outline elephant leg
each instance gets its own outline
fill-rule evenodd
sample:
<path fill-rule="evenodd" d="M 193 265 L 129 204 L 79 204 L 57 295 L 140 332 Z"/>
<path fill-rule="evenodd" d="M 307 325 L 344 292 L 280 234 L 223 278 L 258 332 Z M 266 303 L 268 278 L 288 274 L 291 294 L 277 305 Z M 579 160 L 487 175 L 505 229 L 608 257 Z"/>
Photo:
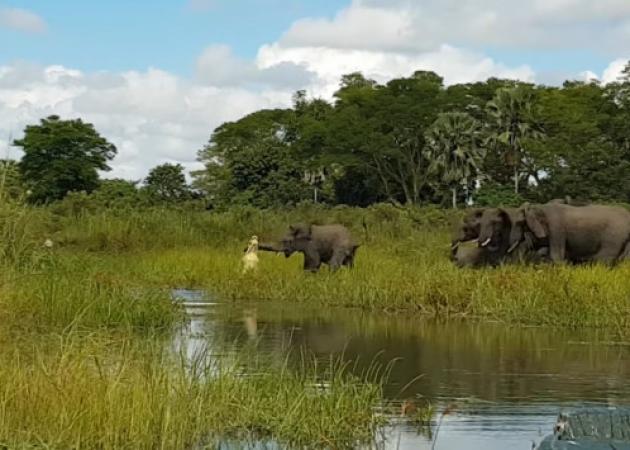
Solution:
<path fill-rule="evenodd" d="M 624 256 L 619 254 L 624 252 L 619 252 L 616 248 L 614 249 L 610 247 L 602 247 L 593 257 L 593 261 L 602 263 L 608 265 L 614 265 L 618 261 L 619 257 Z"/>
<path fill-rule="evenodd" d="M 565 261 L 566 251 L 566 240 L 563 234 L 560 236 L 550 236 L 549 241 L 549 257 L 553 263 L 561 263 Z"/>
<path fill-rule="evenodd" d="M 317 272 L 321 265 L 321 260 L 318 253 L 305 253 L 304 256 L 304 267 L 303 267 L 305 271 L 313 272 Z"/>
<path fill-rule="evenodd" d="M 335 249 L 333 254 L 328 264 L 329 264 L 330 268 L 334 271 L 340 268 L 345 263 L 348 256 L 346 251 L 342 249 Z"/>

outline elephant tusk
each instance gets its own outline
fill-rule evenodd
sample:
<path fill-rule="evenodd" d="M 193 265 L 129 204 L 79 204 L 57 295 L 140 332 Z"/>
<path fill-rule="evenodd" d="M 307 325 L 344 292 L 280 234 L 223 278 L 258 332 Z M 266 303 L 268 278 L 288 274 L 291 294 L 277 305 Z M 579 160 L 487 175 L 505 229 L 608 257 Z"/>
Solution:
<path fill-rule="evenodd" d="M 486 247 L 491 241 L 491 238 L 488 238 L 483 242 L 481 244 L 482 247 Z"/>
<path fill-rule="evenodd" d="M 455 250 L 460 246 L 460 242 L 459 241 L 451 245 L 451 250 Z"/>
<path fill-rule="evenodd" d="M 517 248 L 520 243 L 518 241 L 514 243 L 507 249 L 507 253 L 511 253 L 512 252 Z"/>

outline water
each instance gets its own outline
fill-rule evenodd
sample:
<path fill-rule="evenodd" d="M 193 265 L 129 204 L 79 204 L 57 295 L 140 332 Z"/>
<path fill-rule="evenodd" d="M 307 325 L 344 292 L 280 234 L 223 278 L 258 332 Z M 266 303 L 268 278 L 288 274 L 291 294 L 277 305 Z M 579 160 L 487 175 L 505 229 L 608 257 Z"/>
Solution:
<path fill-rule="evenodd" d="M 289 349 L 306 349 L 318 358 L 328 359 L 330 355 L 355 362 L 356 371 L 365 370 L 374 360 L 386 364 L 395 359 L 384 393 L 391 400 L 429 400 L 440 410 L 452 404 L 455 412 L 444 417 L 435 448 L 439 450 L 478 450 L 528 449 L 551 431 L 558 412 L 563 408 L 588 405 L 626 405 L 630 403 L 630 344 L 613 340 L 603 332 L 556 330 L 518 327 L 487 323 L 429 321 L 414 317 L 357 311 L 301 308 L 264 303 L 235 305 L 222 304 L 199 294 L 182 291 L 176 294 L 186 303 L 191 322 L 175 341 L 176 347 L 185 350 L 191 358 L 201 350 L 209 349 L 215 356 L 230 357 L 228 349 L 243 348 L 281 359 Z M 431 449 L 430 439 L 402 423 L 389 430 L 385 448 L 414 449 Z"/>

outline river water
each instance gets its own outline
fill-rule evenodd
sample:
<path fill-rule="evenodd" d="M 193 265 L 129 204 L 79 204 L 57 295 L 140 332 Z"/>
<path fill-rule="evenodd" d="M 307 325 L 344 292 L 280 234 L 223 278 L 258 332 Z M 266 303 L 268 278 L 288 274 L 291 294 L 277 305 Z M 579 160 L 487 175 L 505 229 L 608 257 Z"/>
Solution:
<path fill-rule="evenodd" d="M 565 408 L 588 405 L 626 405 L 630 403 L 630 343 L 616 341 L 603 333 L 590 330 L 574 331 L 508 326 L 500 324 L 457 321 L 437 322 L 414 317 L 349 310 L 310 309 L 262 303 L 234 305 L 211 301 L 201 293 L 178 290 L 175 294 L 185 305 L 191 321 L 177 336 L 175 346 L 192 357 L 198 352 L 210 350 L 225 357 L 227 349 L 245 348 L 273 358 L 285 358 L 287 351 L 306 352 L 324 360 L 333 357 L 351 361 L 357 371 L 365 370 L 374 360 L 384 364 L 394 361 L 385 388 L 385 396 L 393 401 L 411 400 L 431 402 L 439 412 L 448 406 L 454 411 L 443 418 L 434 448 L 440 450 L 480 450 L 529 449 L 551 430 L 558 413 Z M 431 449 L 431 439 L 410 426 L 400 424 L 389 430 L 383 447 L 389 449 Z"/>

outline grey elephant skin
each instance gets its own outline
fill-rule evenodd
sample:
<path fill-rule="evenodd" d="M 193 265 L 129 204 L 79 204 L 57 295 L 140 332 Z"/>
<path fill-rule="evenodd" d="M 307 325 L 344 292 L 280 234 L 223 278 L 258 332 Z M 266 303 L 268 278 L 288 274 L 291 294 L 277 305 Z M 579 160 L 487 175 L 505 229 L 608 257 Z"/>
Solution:
<path fill-rule="evenodd" d="M 566 261 L 574 263 L 597 262 L 612 264 L 623 258 L 627 257 L 627 247 L 630 240 L 630 212 L 621 207 L 600 205 L 574 206 L 559 204 L 547 204 L 543 205 L 527 205 L 518 209 L 519 221 L 526 231 L 530 231 L 538 242 L 548 242 L 550 260 L 555 263 Z M 511 245 L 516 245 L 522 237 L 514 227 L 510 239 Z"/>
<path fill-rule="evenodd" d="M 327 264 L 333 271 L 343 266 L 353 267 L 356 251 L 359 246 L 352 237 L 350 231 L 344 226 L 339 224 L 323 225 L 316 225 L 299 223 L 290 225 L 287 232 L 278 244 L 259 244 L 259 250 L 283 253 L 287 258 L 296 252 L 304 254 L 304 271 L 317 272 L 322 264 Z"/>

